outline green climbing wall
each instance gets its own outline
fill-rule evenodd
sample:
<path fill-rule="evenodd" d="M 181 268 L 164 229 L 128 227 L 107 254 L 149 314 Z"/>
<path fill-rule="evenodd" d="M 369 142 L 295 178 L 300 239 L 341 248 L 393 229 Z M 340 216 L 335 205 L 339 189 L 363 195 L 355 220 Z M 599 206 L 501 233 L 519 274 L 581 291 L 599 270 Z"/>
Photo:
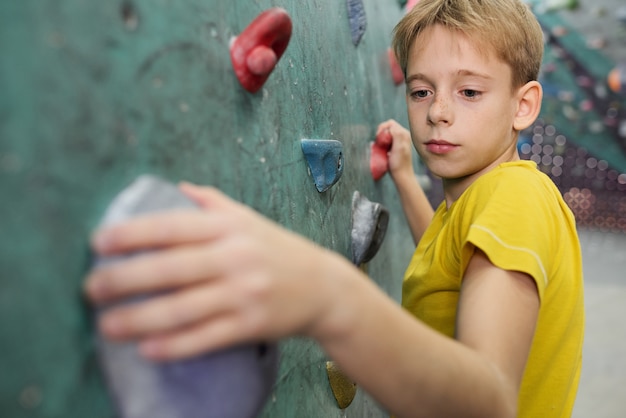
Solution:
<path fill-rule="evenodd" d="M 390 178 L 373 183 L 368 168 L 368 147 L 378 122 L 391 117 L 404 121 L 404 87 L 393 85 L 386 54 L 394 24 L 403 13 L 397 1 L 366 0 L 367 30 L 356 48 L 351 41 L 346 1 L 302 0 L 271 1 L 168 0 L 100 1 L 77 0 L 0 1 L 0 376 L 0 415 L 4 418 L 39 417 L 96 418 L 113 416 L 95 356 L 90 311 L 80 295 L 81 284 L 91 262 L 87 238 L 113 196 L 141 173 L 154 173 L 174 181 L 183 180 L 215 185 L 287 227 L 347 256 L 350 250 L 351 197 L 355 189 L 390 208 L 391 220 L 384 245 L 368 267 L 372 279 L 398 300 L 402 273 L 413 249 Z M 361 390 L 352 405 L 342 412 L 336 405 L 325 373 L 326 356 L 310 341 L 292 340 L 283 342 L 283 358 L 275 391 L 264 417 L 364 417 L 385 415 Z M 232 72 L 228 42 L 262 11 L 275 5 L 285 8 L 293 19 L 293 34 L 288 48 L 262 90 L 253 95 L 243 90 Z M 343 142 L 345 161 L 344 177 L 323 195 L 315 189 L 300 148 L 301 138 L 336 139 Z"/>

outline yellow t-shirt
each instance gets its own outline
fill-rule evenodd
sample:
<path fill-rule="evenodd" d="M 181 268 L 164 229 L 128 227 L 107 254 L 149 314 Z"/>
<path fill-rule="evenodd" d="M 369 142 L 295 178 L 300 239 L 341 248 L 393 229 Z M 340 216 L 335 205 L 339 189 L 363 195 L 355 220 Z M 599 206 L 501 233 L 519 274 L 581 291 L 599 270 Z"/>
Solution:
<path fill-rule="evenodd" d="M 403 306 L 420 320 L 446 335 L 454 337 L 458 298 L 464 273 L 475 247 L 480 248 L 497 267 L 528 273 L 536 283 L 540 299 L 540 309 L 534 338 L 521 385 L 518 406 L 518 418 L 559 418 L 570 417 L 575 400 L 581 367 L 584 322 L 582 261 L 574 217 L 551 180 L 538 170 L 535 163 L 528 161 L 517 161 L 502 164 L 478 179 L 448 209 L 444 201 L 437 209 L 432 222 L 419 243 L 406 272 L 403 285 Z"/>

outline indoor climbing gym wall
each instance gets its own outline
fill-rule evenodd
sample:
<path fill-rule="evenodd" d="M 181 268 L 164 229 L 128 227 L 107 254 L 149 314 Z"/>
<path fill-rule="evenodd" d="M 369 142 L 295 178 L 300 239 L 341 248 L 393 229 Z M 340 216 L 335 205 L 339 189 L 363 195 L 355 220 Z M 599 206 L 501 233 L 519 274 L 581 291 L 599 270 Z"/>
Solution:
<path fill-rule="evenodd" d="M 393 0 L 302 1 L 134 0 L 90 1 L 82 0 L 25 0 L 0 2 L 0 163 L 2 202 L 0 210 L 0 417 L 104 418 L 117 415 L 110 383 L 103 373 L 94 326 L 94 314 L 81 295 L 82 282 L 93 261 L 87 238 L 119 193 L 138 182 L 147 182 L 148 198 L 164 191 L 158 183 L 185 180 L 217 187 L 283 225 L 352 260 L 394 298 L 399 299 L 401 278 L 413 248 L 390 178 L 385 177 L 384 140 L 374 138 L 377 123 L 392 117 L 405 122 L 404 87 L 388 53 L 392 28 L 404 12 L 404 3 Z M 280 362 L 261 417 L 373 417 L 386 415 L 365 393 L 345 378 L 313 342 L 295 339 L 280 343 Z M 248 384 L 225 379 L 226 370 L 220 376 L 235 394 Z M 146 385 L 129 385 L 126 396 L 137 399 Z"/>

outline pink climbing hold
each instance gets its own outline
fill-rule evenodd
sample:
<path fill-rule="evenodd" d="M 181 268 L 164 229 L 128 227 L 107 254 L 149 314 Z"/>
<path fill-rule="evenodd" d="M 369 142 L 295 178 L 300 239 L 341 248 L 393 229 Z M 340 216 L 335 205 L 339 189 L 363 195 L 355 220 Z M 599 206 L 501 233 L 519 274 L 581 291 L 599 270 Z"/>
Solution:
<path fill-rule="evenodd" d="M 276 7 L 267 10 L 258 15 L 242 33 L 231 41 L 230 52 L 231 59 L 236 76 L 241 84 L 247 91 L 254 93 L 262 87 L 287 47 L 292 33 L 292 23 L 289 14 L 282 8 Z"/>
<path fill-rule="evenodd" d="M 420 1 L 418 0 L 408 0 L 405 7 L 406 12 L 408 12 Z"/>
<path fill-rule="evenodd" d="M 389 168 L 388 156 L 387 152 L 391 149 L 393 138 L 388 130 L 384 130 L 377 135 L 375 141 L 371 143 L 370 168 L 371 173 L 374 180 L 377 181 L 382 178 Z"/>
<path fill-rule="evenodd" d="M 396 86 L 404 82 L 404 74 L 396 58 L 395 53 L 392 48 L 388 48 L 387 53 L 388 55 L 388 59 L 391 71 L 392 78 Z"/>
<path fill-rule="evenodd" d="M 394 52 L 390 47 L 387 52 L 388 56 L 388 59 L 391 71 L 392 78 L 396 86 L 404 82 L 404 74 L 398 62 Z M 411 11 L 411 10 L 420 0 L 408 0 L 404 7 L 405 14 Z"/>

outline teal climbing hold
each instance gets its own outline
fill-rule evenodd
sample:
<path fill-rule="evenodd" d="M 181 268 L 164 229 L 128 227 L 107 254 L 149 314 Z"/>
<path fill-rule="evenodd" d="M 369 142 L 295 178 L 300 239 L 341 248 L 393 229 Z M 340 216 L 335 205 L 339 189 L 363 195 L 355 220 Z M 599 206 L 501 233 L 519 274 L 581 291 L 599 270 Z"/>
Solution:
<path fill-rule="evenodd" d="M 340 178 L 343 172 L 344 162 L 343 149 L 342 142 L 335 140 L 324 140 L 302 139 L 300 144 L 318 192 L 324 192 L 334 185 Z"/>

